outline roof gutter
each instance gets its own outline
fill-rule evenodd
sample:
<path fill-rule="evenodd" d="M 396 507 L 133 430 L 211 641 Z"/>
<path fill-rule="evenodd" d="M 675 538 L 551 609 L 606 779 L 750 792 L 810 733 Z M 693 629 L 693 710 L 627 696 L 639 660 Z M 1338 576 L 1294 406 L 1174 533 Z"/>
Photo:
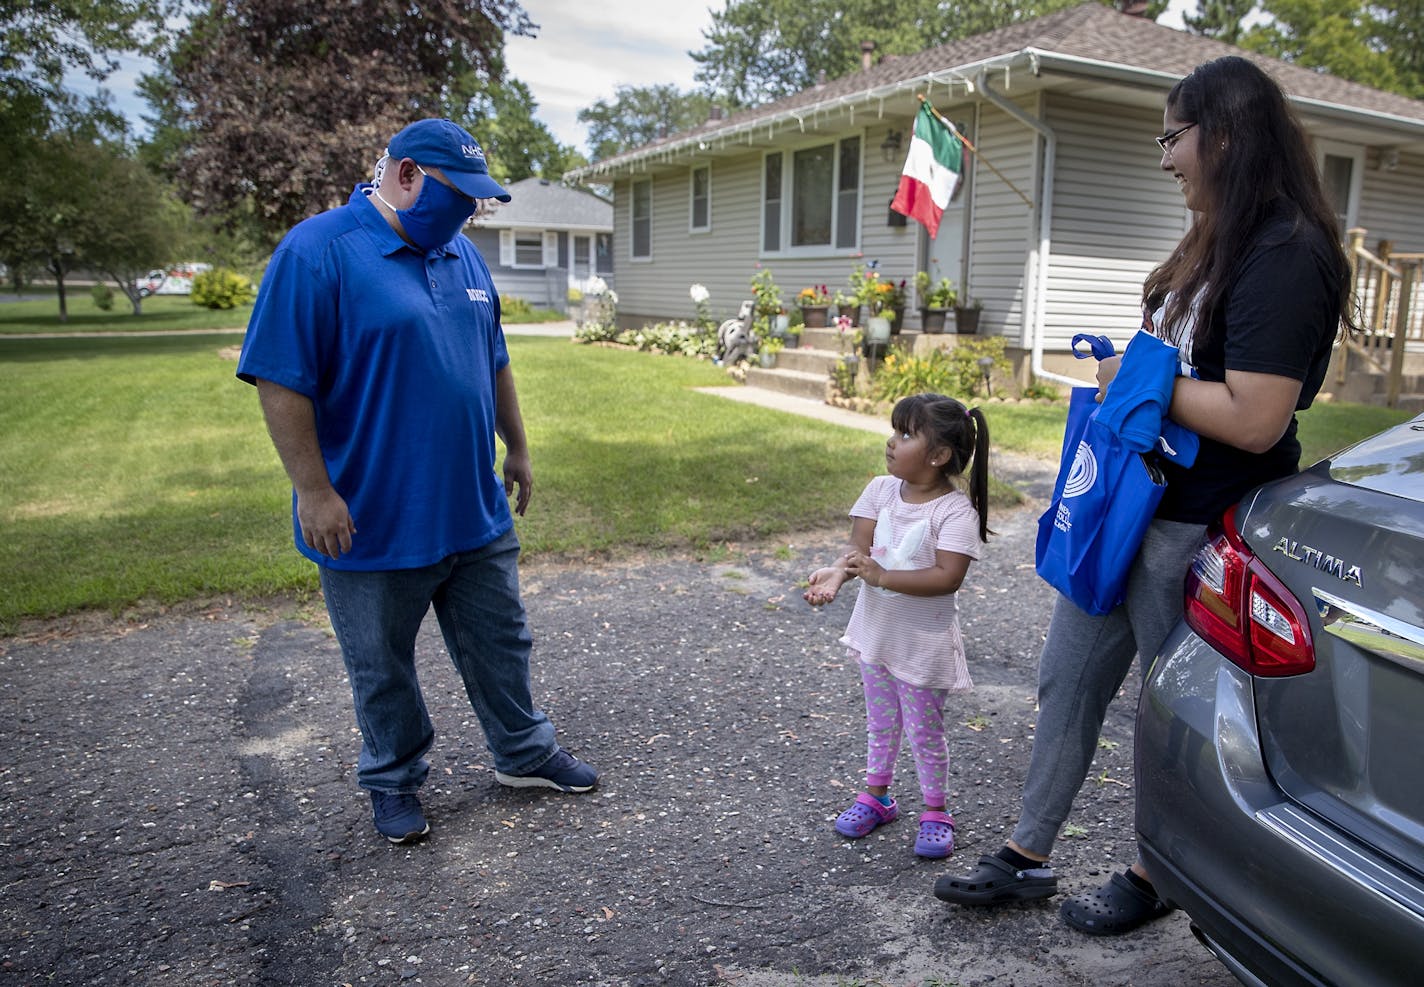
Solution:
<path fill-rule="evenodd" d="M 759 130 L 764 132 L 768 140 L 773 140 L 779 130 L 793 125 L 804 133 L 808 124 L 815 129 L 819 117 L 848 111 L 853 125 L 856 109 L 878 103 L 876 118 L 883 117 L 885 100 L 922 91 L 931 96 L 935 85 L 950 88 L 956 84 L 964 86 L 967 94 L 975 92 L 975 85 L 968 77 L 970 71 L 982 76 L 989 70 L 1008 67 L 1020 58 L 1015 54 L 987 59 L 946 70 L 934 72 L 784 110 L 725 126 L 672 138 L 662 143 L 647 146 L 567 172 L 563 177 L 566 182 L 600 181 L 619 173 L 630 173 L 679 156 L 739 142 L 749 145 Z"/>
<path fill-rule="evenodd" d="M 986 70 L 981 69 L 974 81 L 975 90 L 986 100 L 1043 137 L 1045 147 L 1038 200 L 1039 216 L 1038 243 L 1030 253 L 1020 338 L 1028 337 L 1031 341 L 1031 369 L 1035 375 L 1070 386 L 1083 386 L 1085 382 L 1046 370 L 1043 365 L 1043 333 L 1045 314 L 1049 257 L 1051 253 L 1053 191 L 1057 139 L 1055 131 L 1040 119 L 1025 112 L 989 85 Z M 1030 50 L 1027 55 L 1035 73 L 1040 68 L 1037 53 Z"/>

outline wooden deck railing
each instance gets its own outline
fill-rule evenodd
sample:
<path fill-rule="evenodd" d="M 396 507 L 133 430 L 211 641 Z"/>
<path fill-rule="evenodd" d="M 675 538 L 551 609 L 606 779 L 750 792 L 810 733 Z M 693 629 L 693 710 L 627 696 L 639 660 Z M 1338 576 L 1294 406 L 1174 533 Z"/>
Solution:
<path fill-rule="evenodd" d="M 1387 404 L 1391 407 L 1397 406 L 1402 380 L 1406 347 L 1411 343 L 1418 349 L 1424 342 L 1424 285 L 1424 253 L 1395 252 L 1388 241 L 1382 241 L 1374 253 L 1364 247 L 1365 229 L 1350 229 L 1348 233 L 1348 253 L 1353 289 L 1353 300 L 1362 330 L 1353 340 L 1346 340 L 1347 354 L 1357 354 L 1378 370 L 1388 375 Z M 1338 361 L 1338 382 L 1343 383 L 1346 377 L 1348 358 Z"/>

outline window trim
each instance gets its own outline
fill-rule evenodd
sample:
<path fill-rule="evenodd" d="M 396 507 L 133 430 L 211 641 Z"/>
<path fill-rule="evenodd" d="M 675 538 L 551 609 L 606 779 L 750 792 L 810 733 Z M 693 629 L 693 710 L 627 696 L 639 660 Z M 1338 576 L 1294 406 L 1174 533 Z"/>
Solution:
<path fill-rule="evenodd" d="M 1349 159 L 1352 163 L 1349 189 L 1341 235 L 1343 239 L 1350 228 L 1357 225 L 1362 194 L 1363 176 L 1365 165 L 1365 150 L 1362 146 L 1338 142 L 1316 136 L 1313 140 L 1317 168 L 1323 180 L 1325 175 L 1325 160 L 1327 156 Z"/>
<path fill-rule="evenodd" d="M 812 139 L 767 150 L 762 156 L 759 207 L 759 255 L 768 258 L 817 258 L 839 256 L 862 249 L 865 194 L 866 140 L 864 132 L 853 132 L 829 139 Z M 828 191 L 831 209 L 831 240 L 825 244 L 795 246 L 791 245 L 795 195 L 794 155 L 799 152 L 829 146 L 833 165 Z M 836 246 L 837 232 L 840 227 L 841 165 L 843 146 L 846 141 L 856 141 L 858 145 L 858 170 L 855 181 L 854 245 Z M 766 243 L 766 211 L 768 200 L 766 179 L 768 158 L 780 156 L 781 187 L 779 191 L 779 248 L 769 250 Z"/>
<path fill-rule="evenodd" d="M 689 197 L 688 230 L 689 234 L 703 234 L 712 232 L 712 188 L 710 164 L 692 166 L 689 170 L 688 193 Z M 705 201 L 705 223 L 699 226 L 696 221 L 697 191 L 697 177 L 699 173 L 705 175 L 704 203 Z"/>

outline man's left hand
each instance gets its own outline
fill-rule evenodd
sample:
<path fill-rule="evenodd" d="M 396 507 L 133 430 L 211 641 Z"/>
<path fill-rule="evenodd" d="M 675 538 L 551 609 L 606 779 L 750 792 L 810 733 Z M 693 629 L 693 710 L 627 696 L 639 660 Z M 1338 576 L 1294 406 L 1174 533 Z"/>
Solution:
<path fill-rule="evenodd" d="M 517 486 L 517 496 L 514 508 L 515 514 L 524 515 L 532 495 L 532 469 L 528 453 L 515 453 L 507 452 L 503 463 L 504 487 L 507 496 L 513 496 Z"/>

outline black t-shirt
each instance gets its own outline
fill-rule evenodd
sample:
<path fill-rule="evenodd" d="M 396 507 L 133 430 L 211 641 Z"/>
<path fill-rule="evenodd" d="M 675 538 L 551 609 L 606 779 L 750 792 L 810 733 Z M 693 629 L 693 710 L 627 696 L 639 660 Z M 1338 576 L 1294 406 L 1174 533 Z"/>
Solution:
<path fill-rule="evenodd" d="M 1274 374 L 1303 382 L 1296 409 L 1308 408 L 1323 383 L 1338 327 L 1338 288 L 1331 275 L 1334 247 L 1316 227 L 1302 223 L 1297 227 L 1290 214 L 1280 210 L 1264 223 L 1224 298 L 1210 314 L 1212 331 L 1206 341 L 1193 347 L 1192 359 L 1201 380 L 1224 382 L 1226 370 Z M 1209 523 L 1256 485 L 1297 472 L 1300 453 L 1295 416 L 1282 437 L 1268 452 L 1254 453 L 1203 437 L 1194 465 L 1186 470 L 1163 461 L 1168 487 L 1155 515 L 1165 520 Z"/>

